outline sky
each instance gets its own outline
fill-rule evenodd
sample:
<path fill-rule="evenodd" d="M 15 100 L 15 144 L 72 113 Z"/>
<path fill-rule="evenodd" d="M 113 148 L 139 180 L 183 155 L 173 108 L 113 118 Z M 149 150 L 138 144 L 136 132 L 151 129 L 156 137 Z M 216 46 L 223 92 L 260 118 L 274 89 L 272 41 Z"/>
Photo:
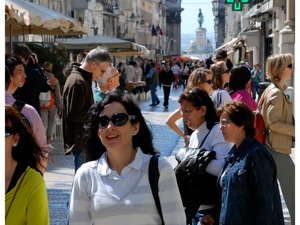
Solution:
<path fill-rule="evenodd" d="M 195 30 L 199 27 L 199 24 L 197 20 L 198 18 L 199 8 L 201 8 L 202 13 L 204 17 L 204 22 L 202 26 L 202 27 L 207 29 L 207 33 L 214 33 L 214 17 L 212 11 L 212 5 L 211 0 L 182 0 L 181 5 L 184 9 L 181 14 L 181 34 L 195 34 Z"/>

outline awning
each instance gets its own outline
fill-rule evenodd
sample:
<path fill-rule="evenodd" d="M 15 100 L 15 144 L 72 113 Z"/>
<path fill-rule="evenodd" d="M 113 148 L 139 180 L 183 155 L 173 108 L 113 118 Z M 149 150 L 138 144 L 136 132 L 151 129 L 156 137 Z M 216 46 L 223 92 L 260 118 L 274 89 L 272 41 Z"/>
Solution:
<path fill-rule="evenodd" d="M 86 28 L 81 25 L 77 20 L 68 17 L 56 11 L 47 8 L 43 6 L 32 3 L 28 1 L 12 0 L 5 0 L 5 35 L 8 36 L 16 35 L 33 34 L 40 34 L 63 35 L 68 35 L 83 34 L 87 33 Z"/>
<path fill-rule="evenodd" d="M 149 55 L 150 53 L 148 49 L 145 46 L 137 44 L 133 42 L 116 38 L 112 37 L 103 36 L 99 35 L 94 35 L 96 36 L 87 36 L 83 38 L 74 39 L 69 41 L 63 42 L 58 43 L 58 46 L 61 47 L 65 48 L 69 50 L 90 50 L 99 46 L 105 46 L 107 49 L 112 55 L 121 56 L 126 55 L 124 56 L 141 55 Z"/>
<path fill-rule="evenodd" d="M 215 48 L 215 52 L 220 51 L 218 50 L 225 49 L 226 51 L 230 51 L 232 47 L 233 47 L 240 41 L 244 39 L 240 37 L 237 38 L 235 38 L 221 46 L 216 49 Z"/>
<path fill-rule="evenodd" d="M 265 3 L 260 6 L 257 4 L 252 7 L 249 11 L 244 14 L 243 18 L 246 19 L 250 19 L 254 17 L 258 16 L 268 11 L 268 10 L 270 6 L 266 3 Z"/>

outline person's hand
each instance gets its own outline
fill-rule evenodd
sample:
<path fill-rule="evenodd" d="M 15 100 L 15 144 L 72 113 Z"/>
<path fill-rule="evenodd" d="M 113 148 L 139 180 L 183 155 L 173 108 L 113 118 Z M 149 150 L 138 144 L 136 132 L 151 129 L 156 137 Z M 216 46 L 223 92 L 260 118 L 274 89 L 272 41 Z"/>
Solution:
<path fill-rule="evenodd" d="M 34 53 L 32 53 L 31 56 L 30 56 L 33 63 L 34 64 L 38 64 L 38 59 L 36 54 Z"/>
<path fill-rule="evenodd" d="M 213 217 L 209 214 L 207 214 L 203 216 L 201 220 L 201 225 L 213 225 L 215 221 Z"/>
<path fill-rule="evenodd" d="M 189 146 L 190 138 L 189 136 L 185 136 L 184 139 L 184 147 L 188 147 Z"/>

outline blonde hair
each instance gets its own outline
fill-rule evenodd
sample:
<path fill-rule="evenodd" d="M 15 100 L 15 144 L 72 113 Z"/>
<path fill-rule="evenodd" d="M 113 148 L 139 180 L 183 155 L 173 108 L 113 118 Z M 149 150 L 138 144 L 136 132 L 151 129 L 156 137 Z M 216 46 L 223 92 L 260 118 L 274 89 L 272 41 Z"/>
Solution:
<path fill-rule="evenodd" d="M 271 80 L 271 82 L 278 82 L 281 80 L 281 76 L 282 72 L 287 66 L 293 62 L 293 58 L 292 54 L 288 53 L 284 54 L 278 54 L 269 56 L 266 61 L 266 72 L 267 78 Z"/>
<path fill-rule="evenodd" d="M 206 79 L 206 74 L 210 74 L 211 72 L 210 70 L 203 68 L 198 68 L 194 70 L 189 76 L 186 87 L 186 90 L 189 90 L 200 85 L 205 83 Z"/>
<path fill-rule="evenodd" d="M 50 72 L 51 74 L 52 70 L 52 66 L 53 67 L 52 63 L 51 63 L 47 61 L 48 62 L 46 62 L 42 65 L 43 69 L 47 72 Z"/>
<path fill-rule="evenodd" d="M 219 89 L 223 89 L 223 82 L 222 77 L 224 70 L 225 72 L 224 68 L 226 65 L 227 64 L 223 61 L 220 61 L 215 63 L 210 66 L 210 70 L 212 71 L 212 78 L 213 88 L 214 90 Z"/>

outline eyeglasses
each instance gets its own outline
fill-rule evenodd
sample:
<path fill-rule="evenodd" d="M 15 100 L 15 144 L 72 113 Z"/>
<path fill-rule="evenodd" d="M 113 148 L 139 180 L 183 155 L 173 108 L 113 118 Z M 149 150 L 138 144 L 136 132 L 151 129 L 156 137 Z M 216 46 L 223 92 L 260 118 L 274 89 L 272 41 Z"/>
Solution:
<path fill-rule="evenodd" d="M 12 135 L 13 133 L 14 135 L 14 131 L 12 127 L 5 127 L 5 137 L 8 137 Z"/>
<path fill-rule="evenodd" d="M 182 109 L 181 107 L 180 111 L 181 115 L 188 115 L 189 114 L 195 109 L 199 109 L 199 107 L 195 107 L 194 109 L 188 109 L 189 108 Z"/>
<path fill-rule="evenodd" d="M 128 115 L 124 113 L 116 113 L 110 118 L 106 116 L 102 116 L 98 117 L 99 119 L 99 128 L 101 129 L 106 129 L 108 125 L 110 120 L 115 126 L 122 126 L 126 124 L 128 120 L 132 120 L 136 119 L 136 116 L 134 115 Z"/>
<path fill-rule="evenodd" d="M 223 75 L 225 73 L 229 73 L 230 72 L 227 68 L 224 72 L 223 70 Z"/>
<path fill-rule="evenodd" d="M 115 74 L 108 79 L 111 79 L 120 75 L 121 74 L 117 73 Z"/>
<path fill-rule="evenodd" d="M 219 125 L 222 126 L 226 126 L 231 123 L 233 122 L 229 119 L 227 121 L 226 119 L 222 119 L 221 121 L 220 119 Z"/>
<path fill-rule="evenodd" d="M 291 69 L 293 69 L 293 64 L 292 63 L 287 66 L 287 67 Z"/>
<path fill-rule="evenodd" d="M 212 80 L 210 79 L 205 81 L 205 82 L 209 84 L 212 84 Z"/>

